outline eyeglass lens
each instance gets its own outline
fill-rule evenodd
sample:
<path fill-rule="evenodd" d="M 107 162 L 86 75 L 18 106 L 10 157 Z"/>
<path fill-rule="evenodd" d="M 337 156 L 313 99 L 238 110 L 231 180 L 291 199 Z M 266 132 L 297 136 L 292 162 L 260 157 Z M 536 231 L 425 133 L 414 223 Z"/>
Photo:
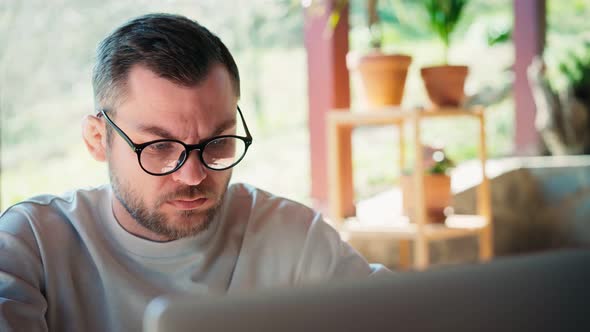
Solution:
<path fill-rule="evenodd" d="M 161 174 L 167 173 L 177 169 L 187 159 L 186 150 L 183 144 L 175 141 L 160 141 L 147 145 L 141 152 L 139 161 L 144 169 L 150 173 Z M 209 168 L 218 170 L 225 169 L 234 165 L 243 157 L 246 151 L 246 145 L 243 140 L 235 137 L 219 137 L 207 143 L 201 152 L 202 157 L 201 161 Z"/>

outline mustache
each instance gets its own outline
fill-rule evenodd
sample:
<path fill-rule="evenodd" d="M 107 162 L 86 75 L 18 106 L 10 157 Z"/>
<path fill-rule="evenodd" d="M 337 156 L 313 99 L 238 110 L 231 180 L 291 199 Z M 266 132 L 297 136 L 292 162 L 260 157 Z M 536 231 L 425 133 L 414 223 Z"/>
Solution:
<path fill-rule="evenodd" d="M 188 200 L 193 199 L 197 197 L 201 197 L 210 198 L 214 196 L 214 192 L 199 185 L 195 186 L 185 186 L 178 189 L 161 197 L 158 202 L 158 205 L 171 200 L 183 199 Z"/>

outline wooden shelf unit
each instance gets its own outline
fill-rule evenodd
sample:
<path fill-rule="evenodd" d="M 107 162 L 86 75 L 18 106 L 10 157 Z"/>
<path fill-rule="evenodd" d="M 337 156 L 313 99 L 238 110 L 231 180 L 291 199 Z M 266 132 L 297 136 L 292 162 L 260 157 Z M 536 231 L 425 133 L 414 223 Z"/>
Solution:
<path fill-rule="evenodd" d="M 414 269 L 425 269 L 429 264 L 428 241 L 468 236 L 477 236 L 479 241 L 479 260 L 490 260 L 493 254 L 490 187 L 485 168 L 486 160 L 485 123 L 484 108 L 467 109 L 449 108 L 430 110 L 414 108 L 389 107 L 378 110 L 368 110 L 352 111 L 348 109 L 335 109 L 327 114 L 329 163 L 328 165 L 330 189 L 329 195 L 330 215 L 344 237 L 351 238 L 388 239 L 398 240 L 400 245 L 400 268 L 410 268 L 409 245 L 412 240 L 414 245 Z M 408 223 L 376 224 L 359 222 L 354 218 L 355 212 L 353 189 L 353 173 L 350 166 L 352 158 L 351 137 L 353 128 L 362 126 L 393 125 L 399 127 L 399 156 L 400 170 L 405 169 L 405 144 L 403 128 L 406 124 L 413 126 L 415 156 L 421 156 L 423 149 L 421 137 L 421 124 L 423 120 L 445 117 L 473 117 L 479 124 L 479 134 L 478 154 L 482 167 L 482 181 L 477 190 L 477 215 L 455 215 L 448 217 L 444 224 L 430 224 L 426 222 L 423 179 L 424 169 L 422 158 L 415 158 L 413 180 L 415 188 L 414 197 L 417 206 L 415 219 Z"/>

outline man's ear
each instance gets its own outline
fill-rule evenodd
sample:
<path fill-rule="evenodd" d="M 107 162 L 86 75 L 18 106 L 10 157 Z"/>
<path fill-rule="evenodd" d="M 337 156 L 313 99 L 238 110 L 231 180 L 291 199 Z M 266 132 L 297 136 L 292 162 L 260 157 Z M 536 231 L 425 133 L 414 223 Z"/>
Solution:
<path fill-rule="evenodd" d="M 100 161 L 106 161 L 106 147 L 107 141 L 105 127 L 105 123 L 101 119 L 96 116 L 92 115 L 88 115 L 84 117 L 82 124 L 82 132 L 84 141 L 87 148 L 89 152 L 95 160 Z"/>

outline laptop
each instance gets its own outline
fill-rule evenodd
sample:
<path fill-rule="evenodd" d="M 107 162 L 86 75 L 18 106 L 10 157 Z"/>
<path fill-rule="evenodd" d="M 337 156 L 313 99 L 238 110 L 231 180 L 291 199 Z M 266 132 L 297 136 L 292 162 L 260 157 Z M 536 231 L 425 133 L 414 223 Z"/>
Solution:
<path fill-rule="evenodd" d="M 361 280 L 317 285 L 295 289 L 279 289 L 217 297 L 161 296 L 151 302 L 144 314 L 144 332 L 195 331 L 287 331 L 406 331 L 590 331 L 590 250 L 574 250 L 498 259 L 489 263 L 438 268 L 422 272 L 395 273 L 385 278 L 369 278 Z"/>

